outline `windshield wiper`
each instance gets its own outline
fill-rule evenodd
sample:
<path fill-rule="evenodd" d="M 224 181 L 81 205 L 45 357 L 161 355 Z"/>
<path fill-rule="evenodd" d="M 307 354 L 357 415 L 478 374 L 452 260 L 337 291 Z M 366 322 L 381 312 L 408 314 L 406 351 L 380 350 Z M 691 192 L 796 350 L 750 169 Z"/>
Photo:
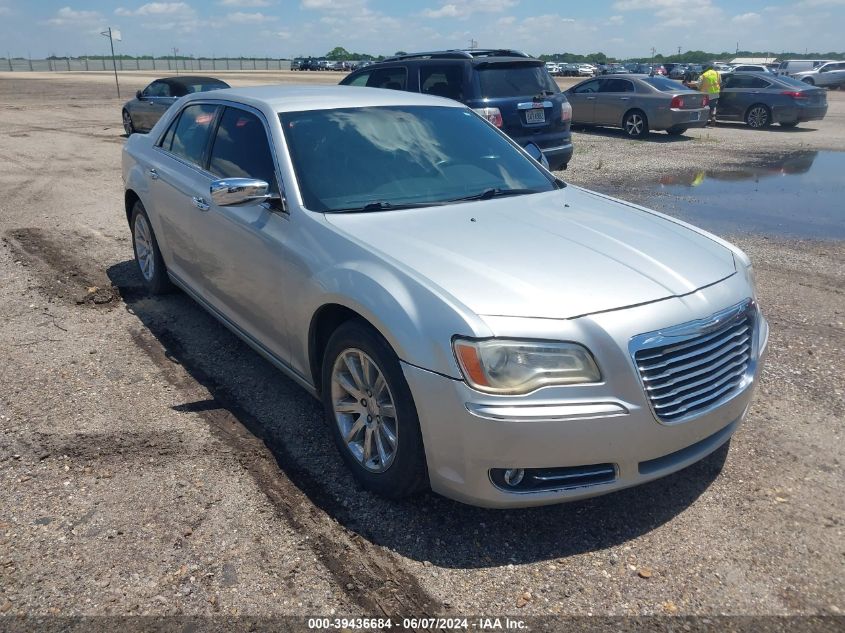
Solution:
<path fill-rule="evenodd" d="M 388 210 L 397 210 L 423 207 L 436 205 L 438 203 L 393 203 L 385 201 L 374 201 L 358 207 L 352 207 L 335 209 L 331 209 L 330 212 L 334 213 L 357 212 L 370 212 Z"/>
<path fill-rule="evenodd" d="M 479 200 L 487 200 L 496 197 L 531 194 L 536 193 L 541 193 L 541 190 L 529 189 L 511 189 L 489 188 L 475 194 L 450 200 L 448 202 L 455 202 Z"/>

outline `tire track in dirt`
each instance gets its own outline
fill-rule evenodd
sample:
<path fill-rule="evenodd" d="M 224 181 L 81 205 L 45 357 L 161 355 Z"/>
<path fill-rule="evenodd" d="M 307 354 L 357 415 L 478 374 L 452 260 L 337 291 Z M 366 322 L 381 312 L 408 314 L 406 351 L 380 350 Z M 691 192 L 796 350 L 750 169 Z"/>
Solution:
<path fill-rule="evenodd" d="M 134 344 L 159 368 L 164 379 L 188 398 L 205 401 L 211 393 L 214 406 L 196 412 L 208 425 L 215 437 L 233 449 L 239 462 L 274 506 L 279 516 L 303 536 L 308 535 L 307 543 L 324 568 L 330 573 L 338 591 L 369 616 L 412 616 L 435 615 L 443 612 L 443 606 L 421 586 L 417 578 L 404 568 L 397 555 L 368 541 L 340 524 L 334 517 L 343 517 L 345 510 L 324 485 L 299 466 L 283 442 L 264 433 L 265 425 L 234 398 L 229 388 L 206 373 L 163 322 L 130 332 Z M 104 271 L 94 260 L 76 260 L 71 253 L 86 252 L 80 244 L 85 238 L 78 234 L 60 238 L 34 228 L 12 230 L 4 240 L 14 252 L 40 279 L 39 290 L 49 298 L 68 299 L 91 284 L 107 289 L 110 304 L 145 294 L 141 288 L 129 285 L 111 286 Z M 81 303 L 75 298 L 72 305 Z"/>

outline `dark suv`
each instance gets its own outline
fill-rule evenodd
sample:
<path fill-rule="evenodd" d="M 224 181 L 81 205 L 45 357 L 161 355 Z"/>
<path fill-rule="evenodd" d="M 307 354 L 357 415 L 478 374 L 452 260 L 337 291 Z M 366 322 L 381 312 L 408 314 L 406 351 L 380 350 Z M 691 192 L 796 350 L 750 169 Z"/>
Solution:
<path fill-rule="evenodd" d="M 573 153 L 570 130 L 571 107 L 541 60 L 532 58 L 521 52 L 512 50 L 474 49 L 417 53 L 392 57 L 351 73 L 341 81 L 341 85 L 365 86 L 419 92 L 453 99 L 463 103 L 498 127 L 522 146 L 533 143 L 540 147 L 553 170 L 565 169 Z"/>

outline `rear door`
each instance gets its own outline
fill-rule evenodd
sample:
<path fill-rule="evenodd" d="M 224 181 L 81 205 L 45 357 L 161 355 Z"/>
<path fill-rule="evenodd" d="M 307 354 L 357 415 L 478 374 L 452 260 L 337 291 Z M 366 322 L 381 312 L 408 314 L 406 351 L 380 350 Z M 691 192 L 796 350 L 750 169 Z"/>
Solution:
<path fill-rule="evenodd" d="M 208 209 L 206 202 L 212 177 L 204 169 L 211 135 L 219 108 L 216 104 L 190 104 L 184 108 L 157 144 L 157 150 L 160 154 L 156 167 L 149 171 L 150 185 L 156 205 L 156 214 L 161 225 L 160 235 L 166 240 L 169 257 L 167 264 L 171 272 L 197 291 L 203 292 L 203 276 L 198 255 L 202 247 L 197 238 L 196 231 Z"/>
<path fill-rule="evenodd" d="M 570 89 L 566 93 L 573 110 L 572 119 L 573 122 L 583 124 L 595 124 L 595 119 L 596 99 L 599 91 L 600 83 L 599 79 L 593 79 L 577 85 Z"/>
<path fill-rule="evenodd" d="M 633 82 L 627 79 L 615 78 L 606 78 L 600 80 L 598 93 L 595 99 L 595 111 L 594 118 L 596 123 L 600 125 L 607 125 L 620 126 L 625 112 L 631 107 L 636 96 Z"/>

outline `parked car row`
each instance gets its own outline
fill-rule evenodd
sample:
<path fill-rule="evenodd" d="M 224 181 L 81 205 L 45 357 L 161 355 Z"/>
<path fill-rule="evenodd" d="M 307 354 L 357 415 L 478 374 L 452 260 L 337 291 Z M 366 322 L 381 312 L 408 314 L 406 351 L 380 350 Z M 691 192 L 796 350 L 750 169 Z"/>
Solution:
<path fill-rule="evenodd" d="M 295 58 L 291 63 L 291 70 L 296 71 L 342 71 L 349 72 L 372 62 L 364 61 L 359 62 L 345 61 L 329 60 L 321 58 Z"/>

